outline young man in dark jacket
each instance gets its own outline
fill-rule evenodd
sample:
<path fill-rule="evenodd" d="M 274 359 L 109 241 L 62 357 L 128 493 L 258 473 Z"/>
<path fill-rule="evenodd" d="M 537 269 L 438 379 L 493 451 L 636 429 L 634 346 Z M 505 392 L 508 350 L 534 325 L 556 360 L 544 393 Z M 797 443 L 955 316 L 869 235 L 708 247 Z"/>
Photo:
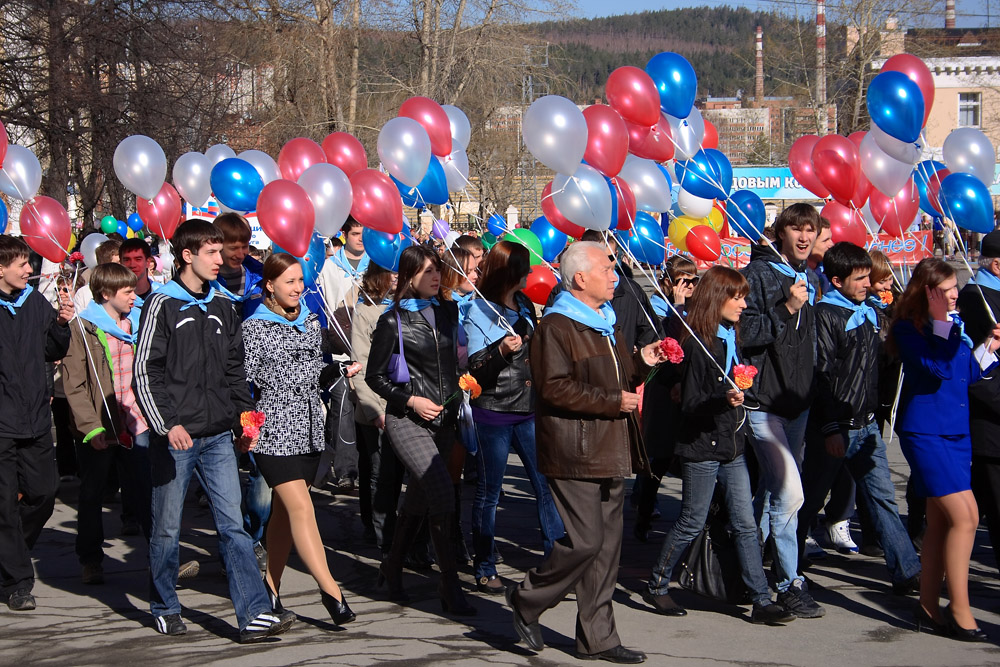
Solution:
<path fill-rule="evenodd" d="M 22 239 L 0 234 L 0 584 L 9 608 L 14 611 L 33 610 L 36 605 L 32 594 L 34 572 L 29 553 L 53 510 L 57 481 L 51 428 L 50 395 L 47 378 L 51 371 L 47 363 L 61 359 L 67 350 L 71 336 L 67 324 L 73 315 L 72 303 L 65 291 L 59 292 L 60 308 L 57 313 L 43 296 L 26 283 L 32 272 L 29 262 L 30 249 Z"/>
<path fill-rule="evenodd" d="M 222 259 L 223 234 L 209 222 L 189 219 L 177 229 L 171 244 L 179 269 L 176 278 L 151 295 L 143 308 L 134 364 L 134 387 L 141 410 L 153 432 L 149 451 L 153 485 L 152 535 L 150 540 L 151 610 L 159 633 L 174 635 L 186 633 L 175 588 L 178 572 L 179 534 L 184 498 L 191 475 L 197 470 L 211 503 L 242 643 L 257 641 L 286 630 L 294 620 L 293 613 L 275 614 L 260 575 L 250 538 L 243 528 L 240 485 L 231 429 L 239 425 L 240 412 L 254 410 L 245 377 L 240 319 L 231 301 L 208 284 L 216 279 Z M 244 449 L 252 448 L 254 442 L 240 442 Z"/>
<path fill-rule="evenodd" d="M 856 482 L 859 501 L 870 511 L 876 536 L 883 549 L 892 580 L 893 593 L 903 595 L 911 593 L 919 586 L 920 563 L 899 516 L 885 448 L 875 416 L 878 405 L 878 356 L 880 343 L 877 313 L 866 301 L 872 261 L 864 249 L 846 241 L 833 246 L 824 256 L 824 271 L 833 287 L 816 306 L 817 363 L 816 370 L 817 395 L 811 411 L 813 425 L 807 446 L 803 472 L 804 503 L 798 515 L 799 550 L 801 554 L 809 526 L 823 504 L 837 474 L 845 466 Z"/>

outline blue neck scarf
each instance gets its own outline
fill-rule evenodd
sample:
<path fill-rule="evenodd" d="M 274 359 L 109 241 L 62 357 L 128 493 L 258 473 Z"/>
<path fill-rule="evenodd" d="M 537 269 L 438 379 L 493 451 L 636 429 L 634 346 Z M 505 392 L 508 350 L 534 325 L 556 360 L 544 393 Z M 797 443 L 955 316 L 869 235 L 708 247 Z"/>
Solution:
<path fill-rule="evenodd" d="M 388 297 L 384 297 L 378 304 L 372 304 L 374 305 L 391 306 L 393 303 L 393 299 Z M 363 305 L 367 304 L 371 301 L 363 295 L 359 295 L 359 297 L 356 305 Z"/>
<path fill-rule="evenodd" d="M 130 345 L 135 345 L 139 322 L 139 310 L 133 306 L 127 317 L 131 325 L 131 333 L 127 333 L 120 327 L 118 323 L 106 310 L 103 306 L 93 301 L 77 316 L 92 324 L 102 331 Z"/>
<path fill-rule="evenodd" d="M 468 354 L 471 355 L 506 337 L 511 335 L 509 330 L 502 325 L 498 310 L 512 327 L 521 318 L 525 318 L 530 330 L 532 321 L 531 314 L 526 306 L 520 303 L 518 311 L 514 311 L 502 305 L 495 304 L 484 299 L 478 299 L 471 302 L 464 324 L 463 330 L 466 332 L 468 344 Z"/>
<path fill-rule="evenodd" d="M 137 310 L 141 309 L 144 304 L 145 299 L 142 297 L 136 296 L 133 306 L 133 310 Z M 150 291 L 151 292 L 147 293 L 147 298 L 153 293 L 158 290 L 162 287 L 162 285 L 151 280 L 150 281 Z"/>
<path fill-rule="evenodd" d="M 867 303 L 876 308 L 883 310 L 887 308 L 887 304 L 884 303 L 881 298 L 876 295 L 871 295 L 866 299 Z"/>
<path fill-rule="evenodd" d="M 1000 291 L 1000 278 L 980 267 L 976 272 L 972 280 L 976 284 L 983 288 L 990 289 L 996 291 Z"/>
<path fill-rule="evenodd" d="M 601 305 L 599 314 L 574 296 L 568 291 L 562 291 L 557 296 L 552 306 L 546 310 L 545 315 L 556 313 L 561 314 L 577 322 L 593 329 L 603 336 L 610 338 L 612 343 L 616 343 L 613 331 L 616 320 L 616 314 L 609 301 Z"/>
<path fill-rule="evenodd" d="M 793 279 L 793 282 L 804 281 L 807 287 L 809 304 L 813 305 L 815 300 L 816 290 L 815 286 L 809 281 L 806 273 L 797 271 L 787 264 L 782 262 L 769 262 L 770 266 L 779 273 Z"/>
<path fill-rule="evenodd" d="M 201 299 L 197 298 L 189 292 L 176 280 L 172 280 L 161 287 L 159 291 L 172 298 L 182 301 L 185 305 L 180 307 L 181 312 L 193 306 L 197 306 L 202 312 L 207 312 L 207 304 L 212 301 L 216 294 L 215 288 L 210 284 L 207 295 Z"/>
<path fill-rule="evenodd" d="M 253 285 L 248 284 L 244 286 L 244 295 L 237 295 L 231 291 L 218 280 L 214 280 L 209 282 L 210 288 L 226 296 L 235 303 L 242 303 L 257 296 L 256 294 L 252 294 L 253 289 Z"/>
<path fill-rule="evenodd" d="M 432 305 L 436 306 L 440 304 L 436 296 L 429 299 L 417 299 L 409 298 L 401 299 L 399 303 L 399 308 L 411 312 L 418 312 Z M 393 306 L 391 301 L 390 304 L 386 311 L 390 310 Z"/>
<path fill-rule="evenodd" d="M 10 313 L 12 317 L 16 315 L 18 310 L 23 304 L 28 296 L 34 291 L 32 286 L 29 283 L 21 292 L 17 299 L 12 302 L 0 299 L 0 307 L 6 308 Z"/>
<path fill-rule="evenodd" d="M 257 319 L 291 326 L 303 333 L 307 332 L 306 321 L 311 314 L 311 310 L 300 300 L 300 311 L 295 320 L 289 320 L 275 312 L 262 303 L 256 309 L 247 319 Z"/>
<path fill-rule="evenodd" d="M 369 265 L 370 259 L 367 253 L 364 253 L 356 269 L 351 265 L 346 256 L 344 248 L 341 248 L 329 258 L 330 260 L 345 272 L 345 274 L 356 280 L 360 280 L 363 274 Z"/>
<path fill-rule="evenodd" d="M 660 295 L 655 294 L 649 298 L 654 311 L 659 317 L 664 318 L 668 317 L 673 314 L 668 304 Z"/>
<path fill-rule="evenodd" d="M 959 327 L 961 339 L 970 349 L 974 349 L 975 346 L 971 338 L 966 334 L 964 324 L 958 313 L 951 313 L 949 316 L 953 324 L 957 324 Z"/>
<path fill-rule="evenodd" d="M 829 304 L 853 311 L 845 327 L 845 331 L 851 331 L 863 325 L 867 319 L 872 324 L 876 331 L 879 329 L 877 314 L 875 310 L 867 301 L 857 304 L 847 298 L 838 291 L 835 288 L 823 296 L 820 302 Z"/>
<path fill-rule="evenodd" d="M 717 329 L 717 336 L 725 345 L 726 351 L 725 374 L 728 375 L 734 364 L 739 362 L 736 349 L 736 333 L 734 327 L 728 327 L 720 323 Z"/>

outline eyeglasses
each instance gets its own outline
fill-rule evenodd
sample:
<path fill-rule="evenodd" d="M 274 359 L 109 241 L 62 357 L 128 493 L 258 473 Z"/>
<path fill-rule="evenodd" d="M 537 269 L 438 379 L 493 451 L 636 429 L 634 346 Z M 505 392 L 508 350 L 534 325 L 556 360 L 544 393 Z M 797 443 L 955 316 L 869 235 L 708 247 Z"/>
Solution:
<path fill-rule="evenodd" d="M 679 285 L 689 285 L 696 286 L 701 278 L 697 276 L 687 278 L 681 278 L 677 281 Z"/>

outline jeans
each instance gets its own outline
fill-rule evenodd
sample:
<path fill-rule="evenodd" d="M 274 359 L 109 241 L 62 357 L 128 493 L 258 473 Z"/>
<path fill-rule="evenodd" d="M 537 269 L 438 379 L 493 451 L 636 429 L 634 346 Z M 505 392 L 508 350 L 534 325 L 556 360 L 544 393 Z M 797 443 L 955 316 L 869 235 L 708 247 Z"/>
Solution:
<path fill-rule="evenodd" d="M 478 477 L 472 512 L 472 531 L 475 554 L 475 575 L 477 579 L 497 575 L 494 547 L 496 511 L 506 468 L 509 451 L 512 446 L 519 457 L 535 493 L 539 524 L 542 532 L 544 553 L 547 558 L 552 549 L 554 541 L 565 535 L 565 528 L 553 501 L 546 479 L 537 471 L 534 418 L 518 424 L 501 426 L 476 423 L 476 429 L 481 447 L 477 455 Z"/>
<path fill-rule="evenodd" d="M 815 434 L 821 441 L 810 444 L 803 473 L 805 480 L 805 499 L 798 517 L 799 542 L 803 547 L 809 524 L 823 505 L 826 494 L 840 470 L 845 466 L 855 480 L 860 503 L 869 508 L 876 535 L 885 553 L 885 560 L 894 583 L 902 583 L 920 572 L 920 562 L 899 516 L 895 496 L 895 488 L 892 482 L 887 460 L 885 444 L 875 422 L 862 428 L 844 431 L 847 455 L 843 458 L 833 457 L 826 453 L 821 434 Z"/>
<path fill-rule="evenodd" d="M 764 542 L 771 535 L 775 548 L 775 564 L 778 592 L 785 592 L 795 579 L 803 580 L 798 575 L 797 514 L 803 503 L 803 492 L 800 474 L 804 437 L 810 411 L 806 410 L 792 420 L 762 411 L 748 411 L 752 435 L 751 440 L 759 465 L 759 479 L 757 492 L 754 499 L 754 510 Z"/>
<path fill-rule="evenodd" d="M 652 595 L 664 595 L 668 593 L 672 572 L 690 544 L 699 536 L 705 527 L 717 482 L 724 491 L 729 520 L 744 582 L 750 591 L 754 604 L 768 604 L 771 600 L 767 580 L 763 568 L 759 541 L 751 503 L 752 497 L 749 477 L 744 457 L 740 456 L 728 463 L 713 461 L 682 463 L 683 488 L 681 513 L 666 538 L 648 586 Z"/>
<path fill-rule="evenodd" d="M 150 609 L 155 617 L 181 613 L 181 607 L 175 590 L 179 563 L 179 537 L 184 500 L 191 475 L 197 471 L 208 496 L 220 543 L 220 551 L 227 574 L 230 596 L 237 616 L 238 626 L 242 631 L 257 615 L 270 611 L 271 607 L 258 567 L 251 540 L 243 528 L 239 472 L 231 434 L 226 433 L 193 439 L 193 446 L 187 450 L 176 450 L 170 447 L 165 437 L 155 437 L 149 447 L 153 484 L 152 499 L 153 533 L 150 543 L 151 593 Z"/>
<path fill-rule="evenodd" d="M 246 485 L 243 491 L 243 526 L 254 544 L 260 543 L 264 536 L 265 527 L 271 512 L 272 493 L 257 466 L 251 451 L 248 455 L 249 463 L 249 472 Z"/>

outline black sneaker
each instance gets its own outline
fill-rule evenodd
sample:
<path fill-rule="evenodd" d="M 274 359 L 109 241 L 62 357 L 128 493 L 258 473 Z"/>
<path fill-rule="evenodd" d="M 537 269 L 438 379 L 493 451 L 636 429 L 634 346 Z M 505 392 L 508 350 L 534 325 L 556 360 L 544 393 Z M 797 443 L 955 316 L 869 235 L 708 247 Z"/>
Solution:
<path fill-rule="evenodd" d="M 36 607 L 36 602 L 34 597 L 28 589 L 19 589 L 9 596 L 7 603 L 10 610 L 15 611 L 23 611 L 34 610 Z"/>
<path fill-rule="evenodd" d="M 754 624 L 781 625 L 795 620 L 796 616 L 781 605 L 769 602 L 765 605 L 753 604 L 750 622 Z"/>
<path fill-rule="evenodd" d="M 797 580 L 792 582 L 787 591 L 778 594 L 778 603 L 798 618 L 819 618 L 825 616 L 825 609 L 816 603 L 810 594 L 804 589 L 801 581 Z"/>
<path fill-rule="evenodd" d="M 292 625 L 296 617 L 294 613 L 287 610 L 279 614 L 267 612 L 258 615 L 245 628 L 240 631 L 239 640 L 241 644 L 255 643 L 284 632 Z"/>
<path fill-rule="evenodd" d="M 163 616 L 154 616 L 156 632 L 170 636 L 176 636 L 186 634 L 187 628 L 179 614 L 171 614 Z"/>

